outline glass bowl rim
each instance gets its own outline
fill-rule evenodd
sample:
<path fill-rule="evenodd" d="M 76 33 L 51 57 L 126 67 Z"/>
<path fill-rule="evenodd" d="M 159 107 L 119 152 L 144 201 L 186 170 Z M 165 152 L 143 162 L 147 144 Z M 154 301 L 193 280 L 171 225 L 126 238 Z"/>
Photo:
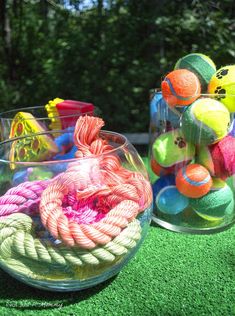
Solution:
<path fill-rule="evenodd" d="M 198 98 L 203 97 L 209 97 L 213 98 L 220 97 L 227 97 L 225 96 L 230 97 L 235 97 L 235 92 L 234 94 L 228 93 L 230 94 L 224 93 L 225 94 L 221 93 L 210 93 L 206 92 L 208 93 L 200 93 Z M 154 94 L 162 92 L 162 89 L 160 88 L 151 88 L 150 90 L 149 88 L 149 93 L 152 94 Z M 189 95 L 189 97 L 192 96 L 192 97 L 196 95 Z"/>
<path fill-rule="evenodd" d="M 5 121 L 11 121 L 15 120 L 15 115 L 20 112 L 27 112 L 31 114 L 29 111 L 32 110 L 42 109 L 45 110 L 45 106 L 36 106 L 34 107 L 24 107 L 16 109 L 8 110 L 9 111 L 0 112 L 0 120 Z M 66 118 L 83 116 L 87 114 L 91 114 L 98 109 L 96 108 L 98 107 L 94 106 L 94 110 L 92 111 L 73 113 L 75 114 L 61 115 L 50 115 L 43 117 L 38 117 L 26 118 L 23 120 L 32 120 L 41 121 L 46 119 L 49 120 L 56 118 Z M 15 114 L 14 117 L 4 117 L 1 115 L 10 114 L 13 113 Z"/>
<path fill-rule="evenodd" d="M 38 166 L 39 164 L 44 166 L 48 165 L 52 165 L 60 163 L 69 163 L 76 162 L 86 160 L 86 161 L 94 159 L 99 159 L 103 156 L 109 155 L 114 152 L 121 149 L 125 148 L 128 144 L 132 144 L 128 141 L 127 137 L 120 133 L 107 130 L 101 130 L 98 135 L 106 135 L 106 138 L 109 134 L 113 137 L 117 137 L 122 140 L 122 142 L 119 146 L 108 151 L 95 156 L 90 156 L 78 158 L 74 158 L 61 160 L 36 161 L 27 161 L 25 162 L 21 161 L 17 161 L 17 162 L 4 159 L 0 158 L 0 163 L 10 164 L 14 164 L 20 166 Z M 0 146 L 2 146 L 13 142 L 21 139 L 39 136 L 41 135 L 59 133 L 69 133 L 68 131 L 62 130 L 50 130 L 52 131 L 47 131 L 39 133 L 35 133 L 23 136 L 8 139 L 1 142 L 0 141 Z"/>

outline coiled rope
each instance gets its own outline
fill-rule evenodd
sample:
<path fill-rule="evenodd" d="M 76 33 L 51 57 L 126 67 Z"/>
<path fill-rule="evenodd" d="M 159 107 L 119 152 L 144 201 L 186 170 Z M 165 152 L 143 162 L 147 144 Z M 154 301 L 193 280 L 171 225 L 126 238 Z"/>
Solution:
<path fill-rule="evenodd" d="M 22 212 L 27 214 L 31 214 L 35 212 L 38 212 L 38 208 L 41 195 L 44 189 L 46 188 L 50 181 L 48 180 L 40 180 L 38 181 L 26 182 L 19 184 L 19 185 L 8 190 L 4 195 L 0 197 L 0 220 L 5 216 L 18 212 Z"/>
<path fill-rule="evenodd" d="M 67 171 L 59 178 L 48 186 L 42 194 L 40 205 L 40 212 L 42 222 L 52 235 L 52 236 L 61 240 L 68 246 L 76 246 L 87 249 L 95 248 L 98 245 L 105 245 L 121 232 L 132 220 L 150 204 L 151 200 L 151 188 L 149 184 L 141 174 L 127 170 L 122 166 L 119 158 L 112 152 L 114 148 L 108 144 L 107 140 L 103 139 L 99 136 L 100 130 L 104 123 L 100 118 L 84 116 L 79 118 L 75 127 L 74 140 L 76 145 L 79 149 L 75 155 L 79 158 L 77 162 L 69 164 Z M 106 203 L 109 207 L 109 210 L 102 220 L 96 222 L 87 224 L 78 222 L 72 218 L 68 218 L 64 212 L 63 204 L 63 200 L 65 196 L 69 194 L 74 191 L 78 200 L 89 199 L 93 196 L 102 200 L 105 196 Z M 84 169 L 84 166 L 78 162 L 86 157 L 97 157 L 95 165 L 91 158 L 92 166 L 90 166 L 88 161 L 88 168 Z"/>
<path fill-rule="evenodd" d="M 133 221 L 116 237 L 111 241 L 102 247 L 97 247 L 92 250 L 86 250 L 75 247 L 70 248 L 63 245 L 56 246 L 51 243 L 44 243 L 38 238 L 36 236 L 34 229 L 34 224 L 32 220 L 27 214 L 17 213 L 9 216 L 0 222 L 0 257 L 4 260 L 11 258 L 17 257 L 19 261 L 19 256 L 26 257 L 29 259 L 47 263 L 65 265 L 70 264 L 78 266 L 82 266 L 87 264 L 96 265 L 102 262 L 111 262 L 115 260 L 116 256 L 121 256 L 127 253 L 129 249 L 133 248 L 138 240 L 140 239 L 141 228 L 138 220 Z"/>
<path fill-rule="evenodd" d="M 28 271 L 33 267 L 34 263 L 38 262 L 50 265 L 57 264 L 64 266 L 70 265 L 81 267 L 88 265 L 94 266 L 104 262 L 112 264 L 116 259 L 125 255 L 136 245 L 141 236 L 141 225 L 137 218 L 139 213 L 150 207 L 152 200 L 152 192 L 150 184 L 139 172 L 130 170 L 124 167 L 114 147 L 110 145 L 106 139 L 100 136 L 100 129 L 104 124 L 101 119 L 85 116 L 78 119 L 75 129 L 74 139 L 75 145 L 79 148 L 76 154 L 77 160 L 68 164 L 67 170 L 54 178 L 49 180 L 26 182 L 8 190 L 0 199 L 0 258 L 12 268 Z M 35 230 L 35 224 L 31 216 L 39 216 L 45 231 L 54 237 L 53 241 L 48 238 L 42 239 Z M 124 155 L 126 149 L 122 148 Z M 55 243 L 55 238 L 59 243 Z"/>

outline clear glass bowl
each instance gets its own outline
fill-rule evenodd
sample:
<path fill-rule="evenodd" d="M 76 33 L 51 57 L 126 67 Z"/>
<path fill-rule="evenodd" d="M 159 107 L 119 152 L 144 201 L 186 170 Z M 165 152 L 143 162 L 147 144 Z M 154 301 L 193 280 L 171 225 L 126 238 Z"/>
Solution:
<path fill-rule="evenodd" d="M 74 127 L 78 118 L 85 115 L 97 115 L 99 111 L 93 104 L 77 101 L 68 100 L 72 105 L 72 110 L 68 107 L 63 109 L 59 112 L 52 107 L 52 110 L 46 110 L 46 106 L 25 107 L 11 110 L 0 113 L 0 140 L 3 141 L 9 138 L 23 136 L 29 134 L 43 132 L 53 130 L 62 130 Z M 76 101 L 79 104 L 76 107 Z M 22 115 L 18 113 L 23 113 Z"/>
<path fill-rule="evenodd" d="M 110 149 L 105 153 L 93 157 L 70 159 L 63 159 L 64 148 L 55 147 L 55 139 L 62 136 L 68 139 L 71 147 L 66 150 L 73 148 L 73 134 L 65 131 L 52 131 L 11 139 L 0 143 L 0 264 L 1 268 L 17 279 L 34 287 L 54 291 L 73 291 L 91 287 L 102 282 L 115 275 L 122 269 L 137 252 L 146 235 L 152 215 L 152 192 L 146 169 L 138 153 L 125 137 L 119 134 L 107 131 L 102 131 L 99 136 L 111 145 Z M 39 146 L 44 150 L 38 151 Z"/>
<path fill-rule="evenodd" d="M 149 160 L 152 173 L 151 181 L 153 190 L 153 221 L 164 228 L 174 231 L 200 234 L 215 233 L 231 227 L 235 222 L 234 194 L 235 152 L 235 144 L 234 113 L 230 113 L 222 102 L 232 96 L 222 95 L 202 94 L 191 106 L 170 108 L 162 97 L 161 90 L 151 91 L 150 106 L 150 130 Z"/>

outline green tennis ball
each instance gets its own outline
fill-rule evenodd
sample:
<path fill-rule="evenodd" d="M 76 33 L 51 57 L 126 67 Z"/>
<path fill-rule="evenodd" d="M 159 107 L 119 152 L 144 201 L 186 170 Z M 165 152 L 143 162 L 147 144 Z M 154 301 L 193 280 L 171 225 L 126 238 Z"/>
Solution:
<path fill-rule="evenodd" d="M 212 77 L 209 83 L 208 88 L 208 93 L 217 95 L 217 100 L 221 101 L 228 109 L 231 112 L 235 112 L 235 65 L 228 65 L 230 66 L 225 66 L 219 69 Z"/>
<path fill-rule="evenodd" d="M 182 130 L 186 140 L 195 144 L 206 145 L 216 143 L 227 135 L 230 125 L 230 114 L 226 107 L 220 102 L 216 100 L 209 98 L 201 98 L 197 100 L 184 111 L 182 118 Z"/>
<path fill-rule="evenodd" d="M 208 91 L 207 90 L 208 84 L 211 78 L 216 71 L 216 67 L 214 63 L 211 59 L 211 58 L 203 54 L 197 53 L 193 53 L 187 55 L 183 57 L 178 60 L 175 66 L 175 69 L 187 69 L 193 72 L 198 78 L 201 84 L 202 92 Z"/>
<path fill-rule="evenodd" d="M 234 202 L 233 193 L 230 187 L 224 181 L 219 178 L 213 178 L 213 184 L 211 190 L 207 194 L 200 198 L 194 199 L 190 199 L 190 205 L 196 212 L 199 216 L 207 220 L 212 221 L 219 220 L 223 219 L 226 215 L 232 214 L 234 207 Z"/>
<path fill-rule="evenodd" d="M 175 129 L 168 132 L 164 133 L 157 137 L 152 147 L 153 156 L 157 163 L 163 167 L 169 167 L 174 166 L 180 164 L 181 166 L 187 163 L 193 159 L 195 154 L 195 146 L 188 142 L 186 142 L 181 130 L 179 129 Z"/>
<path fill-rule="evenodd" d="M 213 177 L 215 174 L 215 170 L 213 160 L 210 153 L 209 146 L 198 146 L 196 152 L 196 161 L 199 165 L 200 164 L 206 168 L 210 173 Z"/>

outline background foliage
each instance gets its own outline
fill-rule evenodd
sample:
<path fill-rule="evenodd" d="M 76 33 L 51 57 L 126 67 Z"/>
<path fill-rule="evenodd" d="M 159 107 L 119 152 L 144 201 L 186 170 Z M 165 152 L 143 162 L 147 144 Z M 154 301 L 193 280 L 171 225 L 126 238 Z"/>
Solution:
<path fill-rule="evenodd" d="M 47 0 L 0 0 L 0 111 L 16 107 L 42 105 L 54 97 L 83 100 L 92 102 L 101 109 L 102 115 L 107 122 L 106 128 L 123 132 L 145 132 L 148 128 L 148 109 L 149 89 L 160 85 L 162 77 L 171 70 L 179 57 L 190 52 L 200 52 L 211 56 L 218 67 L 234 63 L 235 53 L 235 0 L 214 1 L 194 0 L 140 0 L 55 1 Z"/>

